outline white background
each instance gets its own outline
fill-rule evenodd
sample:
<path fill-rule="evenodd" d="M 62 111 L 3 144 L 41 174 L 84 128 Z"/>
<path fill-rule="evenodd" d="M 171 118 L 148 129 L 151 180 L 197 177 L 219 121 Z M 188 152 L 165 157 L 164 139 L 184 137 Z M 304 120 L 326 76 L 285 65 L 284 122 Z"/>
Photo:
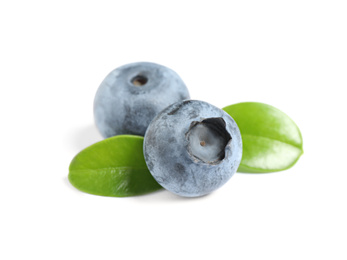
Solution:
<path fill-rule="evenodd" d="M 330 0 L 252 1 L 145 1 L 0 1 L 0 73 L 1 139 L 0 220 L 0 259 L 267 259 L 347 259 L 347 229 L 346 114 L 347 54 L 347 2 Z M 268 174 L 237 174 L 222 188 L 208 196 L 194 199 L 181 198 L 164 191 L 144 196 L 125 198 L 113 198 L 90 195 L 76 190 L 67 180 L 69 162 L 78 152 L 87 146 L 102 139 L 94 126 L 92 105 L 95 93 L 103 78 L 113 69 L 124 64 L 137 61 L 151 61 L 170 67 L 180 75 L 187 85 L 193 99 L 205 100 L 219 107 L 245 101 L 256 101 L 270 104 L 287 113 L 301 129 L 304 141 L 304 154 L 295 166 L 287 171 Z"/>

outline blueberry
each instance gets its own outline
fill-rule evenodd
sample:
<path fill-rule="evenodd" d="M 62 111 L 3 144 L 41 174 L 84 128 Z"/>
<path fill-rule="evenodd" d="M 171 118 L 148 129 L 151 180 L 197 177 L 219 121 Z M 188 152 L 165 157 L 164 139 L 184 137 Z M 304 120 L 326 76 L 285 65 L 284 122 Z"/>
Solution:
<path fill-rule="evenodd" d="M 125 65 L 118 68 L 109 73 L 103 81 L 97 91 L 94 102 L 94 116 L 96 125 L 102 135 L 106 138 L 116 135 L 127 134 L 131 134 L 144 136 L 146 129 L 153 118 L 162 110 L 173 103 L 190 98 L 187 88 L 177 73 L 166 67 L 154 63 L 144 62 L 138 62 Z"/>
<path fill-rule="evenodd" d="M 146 132 L 144 140 L 144 154 L 147 165 L 151 173 L 158 183 L 166 189 L 178 195 L 186 197 L 195 197 L 207 194 L 217 189 L 227 182 L 236 171 L 240 163 L 242 155 L 242 142 L 240 132 L 238 127 L 234 120 L 224 111 L 206 102 L 194 100 L 185 100 L 171 105 L 165 109 L 153 119 Z"/>

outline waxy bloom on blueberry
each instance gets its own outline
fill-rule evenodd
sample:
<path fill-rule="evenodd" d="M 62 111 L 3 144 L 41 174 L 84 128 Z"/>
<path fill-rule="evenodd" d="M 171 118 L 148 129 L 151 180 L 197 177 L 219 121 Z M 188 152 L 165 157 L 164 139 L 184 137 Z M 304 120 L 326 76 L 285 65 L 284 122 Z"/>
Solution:
<path fill-rule="evenodd" d="M 233 175 L 236 171 L 240 163 L 242 155 L 242 141 L 239 129 L 234 120 L 224 111 L 206 102 L 194 100 L 186 100 L 173 104 L 165 109 L 153 119 L 146 132 L 144 142 L 144 154 L 147 165 L 151 173 L 158 183 L 166 189 L 178 195 L 188 197 L 195 197 L 207 194 L 217 189 L 227 182 Z"/>
<path fill-rule="evenodd" d="M 146 130 L 152 119 L 162 110 L 173 103 L 190 98 L 189 93 L 184 83 L 178 75 L 173 70 L 158 64 L 146 62 L 139 62 L 125 65 L 113 70 L 103 81 L 97 91 L 94 102 L 94 116 L 96 125 L 102 135 L 106 138 L 116 135 L 127 134 L 139 135 L 144 136 Z"/>

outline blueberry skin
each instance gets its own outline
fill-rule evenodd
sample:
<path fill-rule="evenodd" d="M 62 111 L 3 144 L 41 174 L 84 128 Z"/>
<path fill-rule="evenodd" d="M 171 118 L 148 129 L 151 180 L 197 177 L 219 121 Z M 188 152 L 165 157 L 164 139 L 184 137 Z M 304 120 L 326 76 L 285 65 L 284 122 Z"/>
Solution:
<path fill-rule="evenodd" d="M 94 101 L 94 116 L 96 125 L 103 137 L 107 138 L 115 135 L 128 134 L 139 135 L 144 136 L 146 130 L 151 121 L 158 113 L 171 104 L 183 100 L 190 98 L 188 90 L 184 83 L 175 71 L 158 64 L 146 62 L 138 62 L 122 66 L 110 72 L 98 88 Z"/>
<path fill-rule="evenodd" d="M 166 189 L 178 195 L 186 197 L 196 197 L 205 195 L 217 189 L 227 182 L 237 170 L 242 157 L 242 141 L 240 132 L 238 127 L 234 120 L 224 111 L 206 102 L 194 100 L 188 100 L 176 103 L 168 107 L 155 117 L 147 129 L 144 140 L 144 154 L 147 165 L 151 173 L 158 183 Z M 224 130 L 231 138 L 225 146 L 224 154 L 224 158 L 217 162 L 207 163 L 193 156 L 189 151 L 189 142 L 187 138 L 188 133 L 192 125 L 210 118 L 213 120 L 225 121 Z"/>

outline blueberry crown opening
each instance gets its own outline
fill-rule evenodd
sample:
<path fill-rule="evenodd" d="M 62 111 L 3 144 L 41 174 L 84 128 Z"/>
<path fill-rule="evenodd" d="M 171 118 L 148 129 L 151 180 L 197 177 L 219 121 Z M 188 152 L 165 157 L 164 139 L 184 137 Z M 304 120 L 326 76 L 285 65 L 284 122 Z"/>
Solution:
<path fill-rule="evenodd" d="M 148 78 L 144 76 L 140 75 L 135 76 L 134 79 L 133 77 L 131 81 L 134 86 L 140 87 L 144 85 L 148 82 Z"/>
<path fill-rule="evenodd" d="M 196 121 L 192 122 L 190 127 L 186 135 L 188 142 L 188 151 L 193 157 L 198 159 L 206 163 L 212 164 L 216 164 L 222 161 L 225 157 L 225 149 L 228 144 L 232 138 L 226 129 L 226 124 L 223 118 L 217 117 L 219 118 L 208 118 L 203 120 L 199 122 Z"/>

